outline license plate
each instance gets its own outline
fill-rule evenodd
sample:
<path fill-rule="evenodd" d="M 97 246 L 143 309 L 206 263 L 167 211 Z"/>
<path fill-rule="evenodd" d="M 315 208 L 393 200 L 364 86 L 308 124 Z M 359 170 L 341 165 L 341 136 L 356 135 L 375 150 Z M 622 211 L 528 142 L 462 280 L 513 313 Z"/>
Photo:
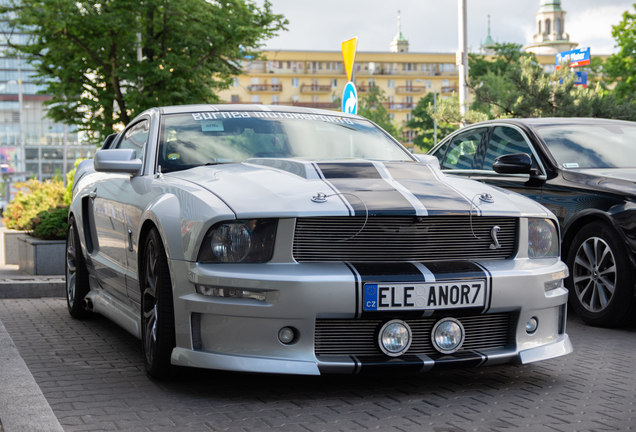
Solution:
<path fill-rule="evenodd" d="M 393 284 L 387 283 L 365 284 L 364 291 L 364 311 L 422 310 L 429 309 L 447 309 L 465 307 L 474 307 L 485 306 L 485 281 L 481 280 L 471 281 L 444 281 L 427 283 L 407 284 Z"/>

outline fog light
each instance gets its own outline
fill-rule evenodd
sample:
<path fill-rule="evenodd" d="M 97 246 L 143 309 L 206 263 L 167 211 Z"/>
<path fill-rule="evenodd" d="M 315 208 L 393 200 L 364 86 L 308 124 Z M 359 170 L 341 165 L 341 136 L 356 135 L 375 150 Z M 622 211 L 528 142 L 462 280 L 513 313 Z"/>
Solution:
<path fill-rule="evenodd" d="M 378 340 L 380 348 L 386 355 L 394 357 L 401 355 L 408 350 L 411 344 L 411 329 L 406 323 L 400 320 L 393 320 L 384 324 L 379 333 Z"/>
<path fill-rule="evenodd" d="M 538 326 L 538 322 L 536 318 L 534 317 L 533 317 L 527 322 L 526 327 L 526 331 L 528 334 L 532 334 L 536 331 Z"/>
<path fill-rule="evenodd" d="M 289 344 L 293 342 L 296 336 L 294 329 L 290 327 L 284 327 L 279 330 L 278 337 L 280 341 L 284 344 Z"/>
<path fill-rule="evenodd" d="M 433 329 L 431 337 L 434 347 L 440 352 L 444 354 L 451 354 L 459 350 L 462 346 L 464 341 L 465 333 L 463 326 L 459 321 L 453 318 L 444 318 L 436 323 Z"/>
<path fill-rule="evenodd" d="M 196 285 L 197 292 L 204 295 L 214 297 L 233 298 L 252 299 L 261 301 L 265 301 L 267 293 L 262 291 L 255 291 L 242 289 L 228 288 L 220 288 L 201 285 Z"/>

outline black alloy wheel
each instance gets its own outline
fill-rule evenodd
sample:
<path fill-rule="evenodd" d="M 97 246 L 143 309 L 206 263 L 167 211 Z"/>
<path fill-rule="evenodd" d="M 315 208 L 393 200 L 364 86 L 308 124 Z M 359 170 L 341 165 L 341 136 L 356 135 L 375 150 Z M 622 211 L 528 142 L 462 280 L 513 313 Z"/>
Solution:
<path fill-rule="evenodd" d="M 146 238 L 140 279 L 142 294 L 141 316 L 142 332 L 142 346 L 146 371 L 151 377 L 159 379 L 169 377 L 171 370 L 170 357 L 175 344 L 175 324 L 171 282 L 165 250 L 158 231 L 153 227 Z"/>
<path fill-rule="evenodd" d="M 68 311 L 72 317 L 77 319 L 84 318 L 92 314 L 83 307 L 82 302 L 90 290 L 88 272 L 85 264 L 76 223 L 75 218 L 71 216 L 68 223 L 65 258 L 66 294 Z"/>
<path fill-rule="evenodd" d="M 594 222 L 581 229 L 574 239 L 570 247 L 567 259 L 570 275 L 565 282 L 569 292 L 569 301 L 576 314 L 587 324 L 602 327 L 614 327 L 628 325 L 636 320 L 636 300 L 634 296 L 634 273 L 625 246 L 616 231 L 606 223 Z"/>

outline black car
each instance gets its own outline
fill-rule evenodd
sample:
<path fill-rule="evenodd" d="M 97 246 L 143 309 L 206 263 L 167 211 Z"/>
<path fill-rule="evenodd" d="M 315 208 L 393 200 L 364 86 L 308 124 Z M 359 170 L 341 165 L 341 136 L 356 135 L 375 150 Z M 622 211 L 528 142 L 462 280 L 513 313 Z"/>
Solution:
<path fill-rule="evenodd" d="M 628 325 L 636 321 L 635 273 L 636 265 L 636 123 L 616 120 L 581 118 L 535 118 L 531 119 L 511 119 L 481 122 L 461 129 L 447 137 L 428 153 L 437 157 L 444 172 L 481 181 L 520 193 L 537 201 L 555 213 L 560 223 L 562 242 L 562 256 L 571 271 L 565 283 L 570 292 L 570 305 L 587 324 L 609 327 Z"/>

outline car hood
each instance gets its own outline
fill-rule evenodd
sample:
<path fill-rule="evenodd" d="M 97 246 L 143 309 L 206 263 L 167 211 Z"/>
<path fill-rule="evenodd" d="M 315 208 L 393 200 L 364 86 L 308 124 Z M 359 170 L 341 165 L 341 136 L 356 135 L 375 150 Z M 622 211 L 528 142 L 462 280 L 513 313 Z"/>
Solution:
<path fill-rule="evenodd" d="M 550 213 L 543 207 L 518 194 L 473 181 L 444 175 L 436 166 L 415 162 L 380 162 L 364 160 L 332 161 L 321 161 L 317 162 L 292 159 L 249 159 L 244 162 L 200 167 L 163 175 L 166 182 L 172 179 L 194 183 L 209 191 L 225 202 L 239 218 L 258 217 L 287 217 L 369 215 L 409 215 L 420 216 L 450 214 L 459 215 L 465 214 L 499 216 L 544 216 Z"/>
<path fill-rule="evenodd" d="M 563 178 L 570 182 L 577 183 L 581 185 L 592 189 L 610 191 L 623 195 L 636 196 L 636 168 L 600 168 L 598 169 L 591 169 L 567 170 L 563 170 Z"/>

